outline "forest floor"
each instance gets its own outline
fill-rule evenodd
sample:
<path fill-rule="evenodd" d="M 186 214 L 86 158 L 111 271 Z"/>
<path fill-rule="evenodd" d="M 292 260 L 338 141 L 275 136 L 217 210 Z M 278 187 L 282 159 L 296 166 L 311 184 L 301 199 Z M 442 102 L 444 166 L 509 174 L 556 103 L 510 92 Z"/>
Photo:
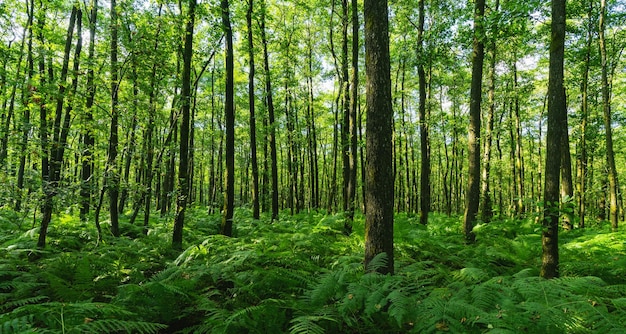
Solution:
<path fill-rule="evenodd" d="M 399 333 L 626 333 L 626 232 L 611 232 L 607 222 L 599 222 L 588 228 L 560 232 L 560 279 L 546 280 L 538 277 L 541 252 L 541 227 L 532 216 L 522 219 L 500 219 L 476 227 L 476 244 L 465 245 L 459 218 L 433 214 L 427 226 L 420 225 L 418 217 L 400 213 L 395 218 L 395 276 L 366 273 L 363 267 L 364 239 L 364 216 L 357 215 L 352 236 L 343 235 L 343 214 L 303 213 L 293 216 L 283 213 L 278 221 L 270 224 L 268 218 L 252 220 L 249 210 L 241 209 L 235 212 L 235 237 L 229 238 L 217 234 L 222 216 L 208 214 L 205 209 L 194 208 L 188 211 L 184 235 L 185 250 L 179 253 L 171 249 L 171 217 L 152 217 L 150 230 L 144 237 L 142 227 L 121 223 L 122 237 L 114 238 L 108 234 L 98 243 L 93 222 L 81 222 L 76 214 L 62 214 L 54 217 L 45 251 L 36 249 L 37 228 L 25 216 L 0 208 L 0 333 Z M 379 256 L 370 264 L 374 268 L 387 260 Z"/>

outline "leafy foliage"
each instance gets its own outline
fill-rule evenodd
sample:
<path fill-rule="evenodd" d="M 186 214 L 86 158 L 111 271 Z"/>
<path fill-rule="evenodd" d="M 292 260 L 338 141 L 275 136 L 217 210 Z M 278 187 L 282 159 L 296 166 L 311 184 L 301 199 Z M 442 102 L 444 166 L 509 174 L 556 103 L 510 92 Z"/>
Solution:
<path fill-rule="evenodd" d="M 211 333 L 433 333 L 445 331 L 452 333 L 565 333 L 622 332 L 626 317 L 626 289 L 623 265 L 625 254 L 622 232 L 612 233 L 602 230 L 574 230 L 562 233 L 562 279 L 546 280 L 537 277 L 539 236 L 533 220 L 501 220 L 477 227 L 477 245 L 464 246 L 457 218 L 433 215 L 428 226 L 419 225 L 416 217 L 398 214 L 395 225 L 397 273 L 393 276 L 367 272 L 363 268 L 363 217 L 357 215 L 352 236 L 343 235 L 343 216 L 315 212 L 296 216 L 269 224 L 263 219 L 254 221 L 244 209 L 236 212 L 236 238 L 215 235 L 220 218 L 192 209 L 185 232 L 189 245 L 182 253 L 173 253 L 168 245 L 169 224 L 166 218 L 157 222 L 148 235 L 135 238 L 107 238 L 99 245 L 84 236 L 93 233 L 92 229 L 71 216 L 55 232 L 64 241 L 33 257 L 35 236 L 29 233 L 2 239 L 3 254 L 0 258 L 0 333 L 54 332 Z M 386 258 L 379 255 L 369 266 L 384 265 Z M 80 245 L 76 251 L 62 245 Z"/>

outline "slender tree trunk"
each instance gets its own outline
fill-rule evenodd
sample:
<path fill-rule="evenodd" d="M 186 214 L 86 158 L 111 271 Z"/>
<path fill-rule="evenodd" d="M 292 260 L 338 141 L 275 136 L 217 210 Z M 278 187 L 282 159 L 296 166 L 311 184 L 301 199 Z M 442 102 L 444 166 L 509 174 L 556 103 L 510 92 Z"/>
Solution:
<path fill-rule="evenodd" d="M 81 33 L 80 29 L 82 16 L 80 11 L 77 6 L 73 6 L 70 18 L 65 44 L 63 61 L 59 83 L 59 87 L 56 100 L 55 120 L 53 124 L 52 143 L 49 149 L 49 153 L 48 166 L 41 166 L 48 170 L 48 182 L 43 182 L 44 201 L 42 211 L 43 218 L 41 224 L 39 237 L 37 245 L 38 248 L 44 248 L 46 244 L 47 229 L 51 219 L 53 208 L 53 200 L 57 193 L 61 176 L 61 168 L 63 160 L 64 150 L 69 130 L 69 126 L 71 109 L 71 102 L 65 113 L 65 120 L 63 109 L 65 99 L 67 75 L 69 67 L 70 54 L 74 28 L 78 20 L 78 40 L 76 50 L 74 65 L 74 77 L 73 88 L 77 87 L 77 82 L 78 60 L 80 56 L 81 44 Z"/>
<path fill-rule="evenodd" d="M 600 0 L 600 13 L 598 34 L 600 47 L 601 63 L 601 68 L 602 72 L 601 77 L 602 102 L 605 133 L 606 153 L 607 165 L 608 169 L 609 217 L 613 230 L 617 230 L 618 226 L 618 182 L 613 143 L 611 105 L 611 95 L 609 77 L 609 65 L 607 55 L 605 37 L 606 5 L 606 0 Z"/>
<path fill-rule="evenodd" d="M 352 48 L 351 79 L 349 129 L 350 146 L 349 165 L 350 171 L 348 189 L 349 207 L 347 219 L 353 220 L 357 202 L 357 171 L 358 157 L 357 124 L 358 122 L 357 117 L 359 98 L 359 73 L 358 69 L 359 65 L 359 32 L 358 5 L 357 0 L 351 0 L 352 28 Z"/>
<path fill-rule="evenodd" d="M 586 202 L 586 187 L 588 166 L 587 147 L 587 125 L 589 112 L 588 99 L 590 62 L 593 37 L 593 22 L 592 18 L 594 1 L 589 1 L 588 20 L 589 20 L 587 34 L 586 48 L 582 78 L 581 89 L 581 112 L 580 135 L 580 140 L 577 149 L 578 153 L 577 174 L 578 211 L 579 221 L 579 228 L 585 228 Z"/>
<path fill-rule="evenodd" d="M 31 128 L 30 120 L 31 116 L 31 109 L 28 104 L 33 100 L 35 87 L 33 86 L 31 81 L 35 77 L 33 50 L 33 30 L 32 28 L 34 12 L 34 0 L 27 0 L 27 13 L 28 17 L 25 32 L 27 31 L 28 35 L 27 50 L 27 76 L 28 84 L 25 91 L 23 100 L 25 101 L 21 128 L 22 132 L 22 136 L 20 146 L 20 161 L 17 178 L 18 197 L 17 197 L 15 205 L 15 211 L 17 212 L 21 211 L 21 205 L 23 197 L 24 180 L 26 165 L 26 159 L 29 133 Z M 3 72 L 2 83 L 3 94 L 6 86 L 6 76 Z M 4 65 L 6 68 L 6 60 Z"/>
<path fill-rule="evenodd" d="M 106 181 L 106 187 L 108 188 L 109 200 L 109 211 L 111 223 L 111 232 L 116 237 L 120 235 L 119 226 L 118 200 L 119 194 L 119 176 L 117 172 L 118 138 L 118 121 L 119 117 L 118 102 L 119 81 L 118 64 L 118 25 L 116 0 L 111 0 L 110 6 L 111 24 L 111 47 L 110 51 L 111 93 L 111 117 L 109 141 L 108 152 L 108 167 Z"/>
<path fill-rule="evenodd" d="M 259 219 L 260 215 L 259 192 L 259 177 L 257 151 L 256 136 L 255 93 L 254 95 L 255 86 L 254 82 L 255 68 L 254 55 L 253 32 L 252 20 L 254 0 L 248 0 L 248 7 L 246 17 L 248 36 L 249 78 L 248 88 L 250 116 L 250 139 L 251 155 L 252 177 L 252 193 L 253 215 L 253 219 Z"/>
<path fill-rule="evenodd" d="M 178 179 L 178 188 L 176 194 L 176 204 L 177 206 L 174 224 L 172 243 L 172 247 L 178 250 L 182 250 L 183 230 L 186 209 L 189 193 L 189 184 L 188 180 L 189 172 L 189 139 L 191 95 L 191 67 L 193 51 L 193 33 L 194 29 L 196 0 L 190 0 L 186 22 L 183 57 L 182 84 L 181 93 L 182 111 L 182 115 L 180 127 L 180 143 Z"/>
<path fill-rule="evenodd" d="M 559 192 L 561 160 L 561 146 L 563 142 L 561 138 L 564 134 L 567 115 L 566 109 L 565 92 L 563 81 L 564 45 L 565 38 L 566 0 L 552 0 L 552 14 L 550 52 L 550 60 L 548 98 L 548 123 L 546 160 L 545 171 L 544 204 L 544 212 L 542 238 L 542 265 L 540 275 L 545 278 L 554 278 L 559 276 L 559 259 L 558 240 L 559 218 Z"/>
<path fill-rule="evenodd" d="M 514 136 L 515 148 L 515 170 L 517 174 L 516 190 L 517 196 L 516 203 L 517 213 L 522 215 L 525 211 L 525 207 L 524 203 L 525 193 L 524 181 L 525 181 L 524 165 L 522 147 L 521 118 L 520 120 L 519 90 L 517 70 L 517 56 L 515 53 L 513 65 L 513 82 L 515 94 L 514 101 L 512 106 L 514 113 L 514 127 L 511 128 L 515 130 Z"/>
<path fill-rule="evenodd" d="M 225 48 L 226 68 L 225 77 L 226 75 L 225 92 L 225 118 L 226 140 L 225 160 L 226 164 L 225 177 L 224 214 L 221 226 L 221 233 L 227 236 L 232 236 L 234 203 L 234 158 L 235 154 L 234 149 L 234 125 L 235 121 L 234 108 L 234 91 L 233 80 L 234 76 L 232 30 L 231 30 L 229 0 L 221 0 L 222 18 L 222 23 L 226 39 Z"/>
<path fill-rule="evenodd" d="M 567 119 L 566 117 L 561 138 L 561 193 L 562 205 L 571 205 L 571 201 L 573 196 L 573 186 L 571 162 L 570 145 L 568 130 Z M 563 216 L 563 228 L 570 230 L 574 227 L 571 218 L 573 212 L 568 208 L 563 208 L 565 213 Z"/>
<path fill-rule="evenodd" d="M 481 123 L 480 116 L 481 112 L 482 88 L 482 79 L 484 52 L 484 26 L 483 21 L 485 6 L 485 0 L 476 0 L 474 11 L 474 36 L 472 62 L 472 79 L 470 97 L 470 122 L 468 132 L 468 154 L 469 158 L 468 171 L 468 184 L 466 198 L 466 205 L 463 223 L 463 228 L 466 241 L 470 242 L 474 242 L 475 236 L 472 231 L 478 210 L 480 193 L 480 139 Z"/>
<path fill-rule="evenodd" d="M 367 102 L 366 147 L 367 151 L 366 174 L 366 196 L 367 210 L 365 226 L 365 264 L 366 270 L 375 270 L 384 274 L 394 274 L 394 267 L 393 229 L 394 215 L 393 211 L 394 197 L 394 191 L 392 186 L 394 182 L 392 149 L 393 119 L 391 92 L 390 63 L 388 27 L 388 8 L 386 0 L 365 0 L 364 6 L 366 66 L 367 90 L 366 96 Z M 378 254 L 386 253 L 387 262 L 376 268 L 369 268 L 370 263 Z"/>
<path fill-rule="evenodd" d="M 341 16 L 342 27 L 341 54 L 341 97 L 342 112 L 341 135 L 341 142 L 343 181 L 343 210 L 346 214 L 346 218 L 344 222 L 344 233 L 348 235 L 352 232 L 352 223 L 353 213 L 350 212 L 352 206 L 350 202 L 351 200 L 351 169 L 350 165 L 351 161 L 350 154 L 350 115 L 351 111 L 350 100 L 351 94 L 349 76 L 348 41 L 348 31 L 349 21 L 348 0 L 341 0 L 342 15 Z"/>
<path fill-rule="evenodd" d="M 488 109 L 487 114 L 483 158 L 483 166 L 481 178 L 481 194 L 482 198 L 481 203 L 481 217 L 484 222 L 489 222 L 493 216 L 493 210 L 490 186 L 491 156 L 491 150 L 494 127 L 495 99 L 496 79 L 497 50 L 496 39 L 495 37 L 490 40 L 490 45 L 491 55 L 489 67 L 489 76 Z M 495 12 L 499 12 L 499 0 L 495 1 Z M 498 28 L 497 23 L 494 28 L 496 32 Z"/>
<path fill-rule="evenodd" d="M 95 45 L 96 25 L 98 4 L 97 0 L 92 0 L 89 23 L 89 35 L 88 64 L 86 84 L 86 100 L 84 116 L 84 125 L 82 137 L 83 143 L 81 180 L 82 179 L 80 192 L 81 202 L 81 207 L 80 212 L 81 220 L 86 220 L 88 212 L 90 211 L 94 188 L 93 175 L 94 164 L 93 159 L 93 154 L 95 142 L 93 131 L 94 122 L 93 113 L 93 109 L 96 91 L 96 87 L 94 80 Z M 99 237 L 101 240 L 101 232 L 100 227 L 98 224 Z"/>
<path fill-rule="evenodd" d="M 269 122 L 269 137 L 268 139 L 270 148 L 271 172 L 271 178 L 272 188 L 271 192 L 272 204 L 272 220 L 277 220 L 278 218 L 279 205 L 278 196 L 278 178 L 277 159 L 275 118 L 274 113 L 274 107 L 272 94 L 271 75 L 269 64 L 269 59 L 267 47 L 267 43 L 265 24 L 265 16 L 267 10 L 265 0 L 262 1 L 261 21 L 261 36 L 263 48 L 264 60 L 265 79 L 266 97 Z"/>
<path fill-rule="evenodd" d="M 427 112 L 426 75 L 424 65 L 426 58 L 424 47 L 424 23 L 425 19 L 424 0 L 420 0 L 418 4 L 419 11 L 418 20 L 418 55 L 420 60 L 418 63 L 419 101 L 420 150 L 421 154 L 420 181 L 420 223 L 424 225 L 428 223 L 428 215 L 430 211 L 431 201 L 431 186 L 430 145 Z"/>

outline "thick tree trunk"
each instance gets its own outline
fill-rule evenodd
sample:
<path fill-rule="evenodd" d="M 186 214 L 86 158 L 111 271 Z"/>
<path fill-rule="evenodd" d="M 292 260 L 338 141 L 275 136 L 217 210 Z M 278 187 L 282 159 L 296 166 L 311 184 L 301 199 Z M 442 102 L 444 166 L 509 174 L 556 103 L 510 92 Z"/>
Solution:
<path fill-rule="evenodd" d="M 552 0 L 552 14 L 550 52 L 550 60 L 548 98 L 548 124 L 545 173 L 544 202 L 544 212 L 542 238 L 542 265 L 540 275 L 545 278 L 554 278 L 559 276 L 559 260 L 558 241 L 559 219 L 559 192 L 561 160 L 561 147 L 563 142 L 561 138 L 564 134 L 567 116 L 566 110 L 565 91 L 563 83 L 563 74 L 566 7 L 566 0 Z"/>
<path fill-rule="evenodd" d="M 234 158 L 235 154 L 234 149 L 234 124 L 235 120 L 234 107 L 234 91 L 233 80 L 234 76 L 232 31 L 230 20 L 229 0 L 221 0 L 222 18 L 222 23 L 226 38 L 225 47 L 225 65 L 226 69 L 225 74 L 226 78 L 225 87 L 225 127 L 226 131 L 225 150 L 225 160 L 226 164 L 225 177 L 224 202 L 224 214 L 221 226 L 221 233 L 227 236 L 232 236 L 234 203 Z"/>
<path fill-rule="evenodd" d="M 367 104 L 366 147 L 367 152 L 366 173 L 366 200 L 367 210 L 365 228 L 365 264 L 366 270 L 375 270 L 384 274 L 394 274 L 393 228 L 394 216 L 393 210 L 394 196 L 393 185 L 394 181 L 392 149 L 393 117 L 391 94 L 390 62 L 388 28 L 388 8 L 386 0 L 365 0 L 364 6 L 366 66 L 367 90 L 366 94 Z M 374 268 L 370 268 L 370 263 L 378 254 L 386 254 L 387 262 Z"/>
<path fill-rule="evenodd" d="M 468 132 L 468 154 L 469 158 L 468 171 L 468 184 L 466 198 L 466 204 L 463 223 L 463 228 L 466 241 L 473 242 L 475 238 L 473 231 L 474 224 L 479 205 L 480 193 L 480 139 L 481 123 L 480 116 L 481 112 L 482 88 L 482 82 L 484 51 L 484 28 L 483 21 L 485 6 L 485 0 L 476 0 L 474 11 L 474 36 L 472 62 L 472 79 L 470 97 L 470 122 Z"/>

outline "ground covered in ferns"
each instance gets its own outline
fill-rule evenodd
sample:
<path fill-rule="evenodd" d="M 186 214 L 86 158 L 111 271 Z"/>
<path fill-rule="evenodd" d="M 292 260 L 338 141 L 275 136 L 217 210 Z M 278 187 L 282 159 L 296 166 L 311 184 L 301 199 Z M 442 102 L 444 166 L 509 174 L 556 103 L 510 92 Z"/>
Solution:
<path fill-rule="evenodd" d="M 418 217 L 401 213 L 395 219 L 395 276 L 365 273 L 363 266 L 364 240 L 362 215 L 357 215 L 352 236 L 343 235 L 344 215 L 312 212 L 291 216 L 283 212 L 279 221 L 270 224 L 268 217 L 253 221 L 248 210 L 238 210 L 235 215 L 235 237 L 229 238 L 216 234 L 222 217 L 208 214 L 204 208 L 189 209 L 184 236 L 186 249 L 181 253 L 171 250 L 171 217 L 153 217 L 148 235 L 144 237 L 141 227 L 122 223 L 123 237 L 114 238 L 108 234 L 97 244 L 94 222 L 81 222 L 76 214 L 62 214 L 53 218 L 47 249 L 36 250 L 37 229 L 29 218 L 8 210 L 0 210 L 0 333 L 439 333 L 626 333 L 626 233 L 611 232 L 607 222 L 598 222 L 589 228 L 561 232 L 561 279 L 545 280 L 538 277 L 541 251 L 541 226 L 532 215 L 523 219 L 496 219 L 491 224 L 476 226 L 477 243 L 473 245 L 464 245 L 459 217 L 432 215 L 427 226 L 419 225 Z M 371 265 L 373 270 L 387 260 L 378 256 Z"/>

